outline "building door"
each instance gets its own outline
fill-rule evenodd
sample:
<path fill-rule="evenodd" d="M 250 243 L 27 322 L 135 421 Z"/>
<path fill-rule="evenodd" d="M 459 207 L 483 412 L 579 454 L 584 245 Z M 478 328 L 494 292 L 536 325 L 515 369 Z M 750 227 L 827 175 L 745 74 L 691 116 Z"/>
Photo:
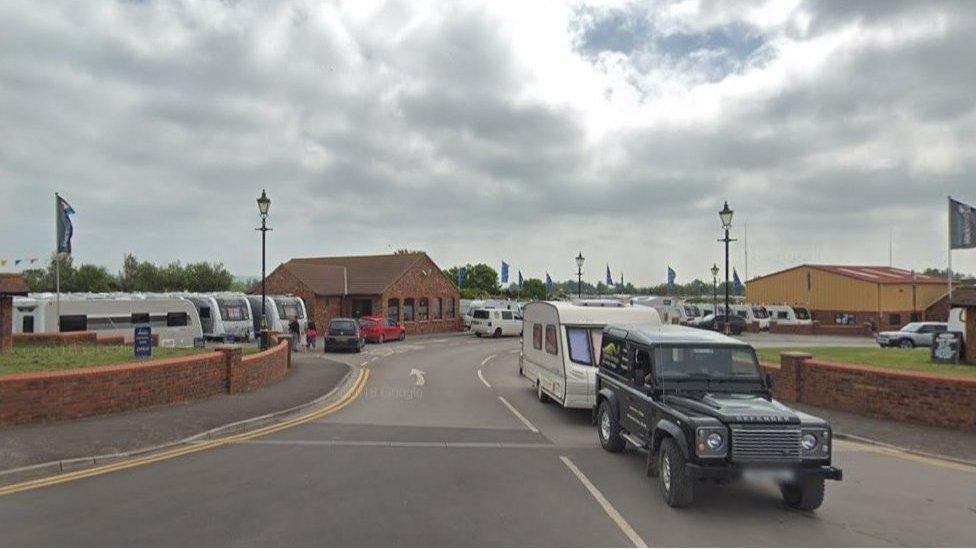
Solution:
<path fill-rule="evenodd" d="M 373 316 L 372 303 L 372 299 L 352 299 L 352 313 L 353 317 L 358 318 L 366 316 Z"/>
<path fill-rule="evenodd" d="M 34 333 L 34 317 L 30 315 L 22 317 L 22 333 Z"/>

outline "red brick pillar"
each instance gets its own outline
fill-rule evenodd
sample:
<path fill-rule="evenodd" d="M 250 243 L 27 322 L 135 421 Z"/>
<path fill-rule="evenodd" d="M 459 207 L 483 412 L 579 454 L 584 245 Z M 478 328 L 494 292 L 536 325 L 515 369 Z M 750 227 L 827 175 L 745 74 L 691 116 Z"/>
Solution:
<path fill-rule="evenodd" d="M 965 312 L 966 320 L 964 325 L 965 335 L 965 359 L 967 363 L 976 365 L 976 307 L 966 307 Z"/>
<path fill-rule="evenodd" d="M 224 355 L 225 365 L 226 369 L 225 371 L 227 391 L 231 395 L 242 391 L 242 367 L 243 365 L 242 360 L 243 354 L 242 347 L 238 345 L 227 345 L 216 346 L 216 350 Z"/>
<path fill-rule="evenodd" d="M 781 355 L 781 363 L 780 374 L 776 379 L 776 386 L 775 386 L 777 397 L 789 401 L 800 401 L 802 393 L 802 365 L 803 361 L 813 358 L 811 354 L 799 352 L 783 352 Z"/>
<path fill-rule="evenodd" d="M 283 341 L 287 343 L 286 348 L 286 366 L 289 370 L 291 368 L 292 348 L 292 342 L 293 336 L 290 334 L 278 334 L 276 344 Z"/>
<path fill-rule="evenodd" d="M 12 325 L 13 321 L 12 314 L 12 296 L 0 296 L 0 352 L 12 349 Z"/>

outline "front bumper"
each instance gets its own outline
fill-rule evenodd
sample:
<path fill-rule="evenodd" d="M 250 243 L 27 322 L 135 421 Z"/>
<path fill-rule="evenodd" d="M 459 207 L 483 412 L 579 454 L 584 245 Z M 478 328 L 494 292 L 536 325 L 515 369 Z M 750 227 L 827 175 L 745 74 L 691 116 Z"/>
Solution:
<path fill-rule="evenodd" d="M 762 469 L 762 466 L 744 466 L 732 464 L 712 465 L 704 465 L 692 463 L 685 463 L 686 474 L 691 478 L 698 480 L 737 480 L 747 471 L 751 469 Z M 799 478 L 819 477 L 828 480 L 835 480 L 839 481 L 843 479 L 843 470 L 826 464 L 819 466 L 797 466 L 789 467 L 788 470 L 794 473 Z"/>

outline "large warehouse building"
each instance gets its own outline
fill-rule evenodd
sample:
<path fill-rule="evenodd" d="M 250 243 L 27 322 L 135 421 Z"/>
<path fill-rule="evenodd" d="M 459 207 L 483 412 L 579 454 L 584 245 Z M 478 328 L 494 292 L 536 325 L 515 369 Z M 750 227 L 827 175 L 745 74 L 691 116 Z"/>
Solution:
<path fill-rule="evenodd" d="M 926 309 L 944 297 L 947 292 L 947 280 L 915 273 L 903 269 L 888 267 L 831 265 L 801 265 L 747 281 L 746 296 L 749 303 L 782 304 L 805 307 L 820 324 L 838 324 L 861 325 L 872 322 L 882 329 L 899 327 L 914 319 L 924 320 Z"/>

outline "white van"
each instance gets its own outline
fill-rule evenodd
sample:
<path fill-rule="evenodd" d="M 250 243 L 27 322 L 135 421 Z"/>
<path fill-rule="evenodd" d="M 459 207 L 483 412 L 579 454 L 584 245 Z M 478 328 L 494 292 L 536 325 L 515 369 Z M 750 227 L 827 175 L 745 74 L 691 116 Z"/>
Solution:
<path fill-rule="evenodd" d="M 765 307 L 760 305 L 748 304 L 731 305 L 732 312 L 745 319 L 749 323 L 754 323 L 758 324 L 759 329 L 763 331 L 769 331 L 770 321 L 768 312 Z"/>
<path fill-rule="evenodd" d="M 523 327 L 522 315 L 519 311 L 504 309 L 497 309 L 479 308 L 472 312 L 471 330 L 477 337 L 488 336 L 495 337 L 521 335 Z"/>
<path fill-rule="evenodd" d="M 202 338 L 202 330 L 197 310 L 191 302 L 180 297 L 156 295 L 117 293 L 69 293 L 60 295 L 60 329 L 61 333 L 92 331 L 101 336 L 123 336 L 126 343 L 134 340 L 134 327 L 149 325 L 154 335 L 158 335 L 160 347 L 192 347 L 196 338 Z M 56 296 L 52 293 L 40 293 L 22 297 L 15 297 L 13 301 L 13 333 L 57 333 L 59 329 Z"/>
<path fill-rule="evenodd" d="M 486 299 L 478 299 L 474 300 L 462 300 L 462 312 L 461 314 L 462 324 L 465 330 L 471 329 L 473 312 L 479 309 L 494 309 L 515 311 L 517 316 L 521 316 L 523 304 L 519 302 L 510 300 Z M 465 301 L 468 303 L 465 308 Z"/>
<path fill-rule="evenodd" d="M 570 303 L 549 301 L 528 303 L 525 307 L 524 315 L 527 334 L 523 337 L 519 363 L 520 374 L 526 377 L 535 387 L 540 400 L 545 401 L 551 399 L 568 408 L 591 408 L 595 406 L 595 380 L 603 329 L 608 324 L 622 324 L 661 325 L 662 321 L 656 310 L 650 307 L 583 307 Z"/>
<path fill-rule="evenodd" d="M 793 307 L 786 305 L 765 305 L 771 323 L 786 325 L 807 325 L 813 323 L 808 309 L 801 307 Z"/>

